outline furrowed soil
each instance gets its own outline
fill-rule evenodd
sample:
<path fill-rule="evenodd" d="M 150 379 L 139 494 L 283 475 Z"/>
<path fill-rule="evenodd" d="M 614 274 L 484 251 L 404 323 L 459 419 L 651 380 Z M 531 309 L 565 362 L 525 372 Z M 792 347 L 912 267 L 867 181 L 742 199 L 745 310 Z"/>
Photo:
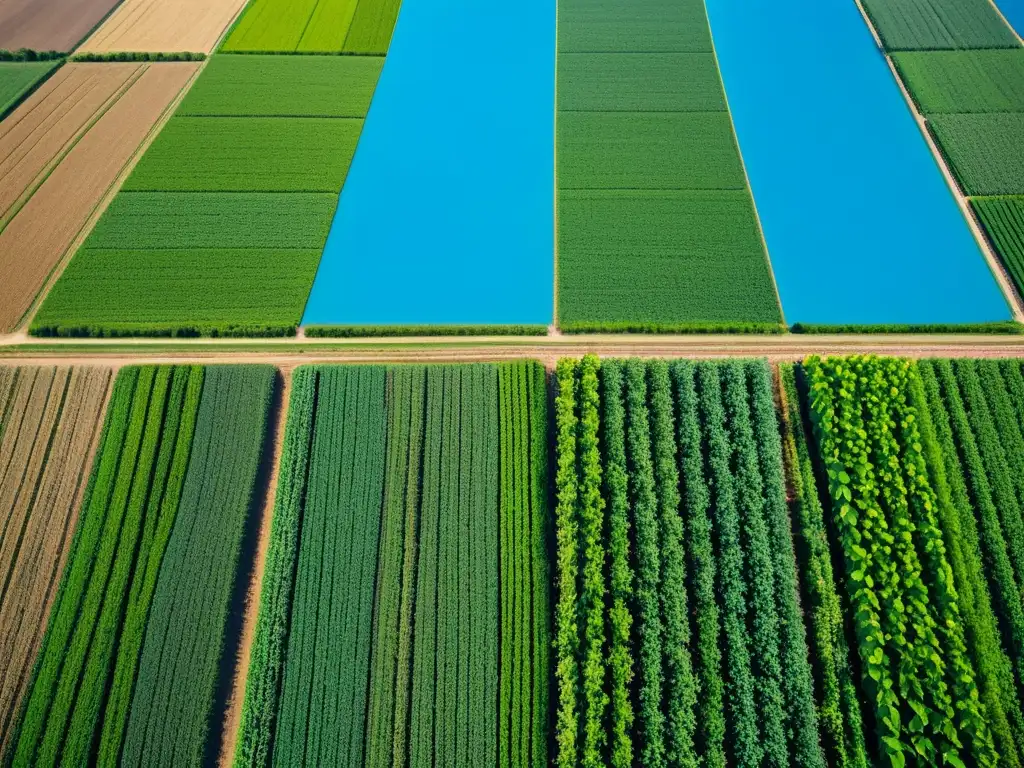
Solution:
<path fill-rule="evenodd" d="M 245 0 L 125 0 L 80 48 L 78 52 L 165 52 L 169 51 L 212 52 L 221 36 L 245 4 Z"/>
<path fill-rule="evenodd" d="M 88 127 L 110 104 L 141 68 L 140 64 L 114 63 L 108 64 L 70 64 L 61 68 L 34 94 L 7 119 L 0 123 L 0 227 L 15 214 L 18 207 L 45 178 L 54 165 L 74 144 Z"/>
<path fill-rule="evenodd" d="M 68 552 L 98 438 L 111 378 L 110 368 L 21 368 L 0 379 L 0 404 L 7 404 L 0 443 L 0 508 L 4 510 L 0 538 L 0 755 L 4 751 L 29 678 Z"/>
<path fill-rule="evenodd" d="M 0 49 L 16 50 L 22 48 L 41 50 L 71 51 L 109 12 L 119 0 L 3 0 L 0 4 Z"/>
<path fill-rule="evenodd" d="M 12 329 L 30 307 L 36 295 L 147 135 L 177 95 L 193 76 L 200 64 L 188 62 L 144 64 L 141 74 L 78 141 L 24 205 L 0 234 L 0 329 Z M 86 65 L 106 68 L 111 64 Z"/>

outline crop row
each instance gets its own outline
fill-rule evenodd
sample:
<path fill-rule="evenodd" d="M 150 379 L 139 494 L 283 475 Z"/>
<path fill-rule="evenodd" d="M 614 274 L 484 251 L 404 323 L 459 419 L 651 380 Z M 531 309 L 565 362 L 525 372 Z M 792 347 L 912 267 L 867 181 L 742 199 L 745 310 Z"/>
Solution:
<path fill-rule="evenodd" d="M 0 730 L 0 756 L 6 750 L 39 647 L 45 622 L 71 542 L 102 412 L 111 377 L 110 371 L 102 368 L 7 368 L 0 369 L 0 510 L 0 580 Z"/>
<path fill-rule="evenodd" d="M 781 445 L 768 365 L 741 361 L 726 364 L 599 360 L 588 356 L 581 361 L 561 360 L 557 372 L 557 584 L 556 644 L 558 710 L 556 739 L 558 765 L 688 765 L 761 764 L 824 765 L 806 632 L 800 611 L 797 572 L 786 500 Z"/>
<path fill-rule="evenodd" d="M 534 363 L 498 366 L 372 367 L 306 368 L 296 372 L 260 610 L 249 671 L 236 764 L 465 765 L 545 763 L 547 739 L 547 577 L 544 545 L 546 434 L 546 394 L 543 370 Z"/>
<path fill-rule="evenodd" d="M 846 567 L 847 591 L 861 665 L 863 691 L 872 710 L 881 755 L 895 766 L 920 759 L 930 764 L 994 765 L 1007 754 L 1004 734 L 997 733 L 998 717 L 986 704 L 986 690 L 979 690 L 979 668 L 986 662 L 968 646 L 967 638 L 975 635 L 971 621 L 980 606 L 969 606 L 965 621 L 957 581 L 966 577 L 960 541 L 952 542 L 947 486 L 938 475 L 934 427 L 921 403 L 919 374 L 911 361 L 856 357 L 852 358 L 810 358 L 805 364 L 809 382 L 809 405 L 833 508 L 833 520 Z"/>
<path fill-rule="evenodd" d="M 214 701 L 244 522 L 253 496 L 273 382 L 271 368 L 130 367 L 117 378 L 67 564 L 46 627 L 46 633 L 5 760 L 19 765 L 151 764 L 169 759 L 158 747 L 169 744 L 179 752 L 169 762 L 198 763 L 212 742 L 209 723 L 222 715 Z M 189 545 L 200 538 L 210 551 L 198 554 Z M 175 661 L 177 669 L 168 669 L 164 657 Z"/>

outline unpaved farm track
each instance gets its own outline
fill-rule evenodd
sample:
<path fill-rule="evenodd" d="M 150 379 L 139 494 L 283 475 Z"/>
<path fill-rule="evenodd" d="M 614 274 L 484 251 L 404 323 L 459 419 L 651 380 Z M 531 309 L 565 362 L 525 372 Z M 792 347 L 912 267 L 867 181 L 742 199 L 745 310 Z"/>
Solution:
<path fill-rule="evenodd" d="M 124 77 L 125 66 L 142 72 L 128 87 L 77 140 L 60 162 L 49 171 L 48 160 L 38 172 L 47 175 L 0 234 L 0 328 L 13 328 L 30 307 L 50 274 L 93 214 L 94 210 L 153 127 L 198 68 L 197 63 L 175 62 L 143 65 L 73 64 L 68 67 L 116 69 L 115 79 Z M 7 155 L 0 153 L 0 163 L 20 152 L 21 144 L 13 139 Z M 32 109 L 35 102 L 31 99 L 3 123 L 19 120 L 24 108 Z M 37 140 L 45 142 L 49 130 L 43 126 Z M 76 97 L 77 91 L 68 95 L 69 100 Z"/>
<path fill-rule="evenodd" d="M 33 339 L 19 334 L 0 338 L 0 364 L 60 364 L 117 366 L 146 363 L 270 363 L 286 371 L 305 363 L 399 363 L 499 361 L 530 358 L 552 365 L 559 357 L 578 357 L 591 352 L 606 357 L 654 357 L 677 358 L 766 357 L 773 361 L 796 361 L 812 354 L 877 354 L 916 357 L 1024 357 L 1024 336 L 942 335 L 791 335 L 772 336 L 722 335 L 661 336 L 617 335 L 522 337 L 314 340 L 310 339 L 224 340 L 67 340 Z"/>
<path fill-rule="evenodd" d="M 24 694 L 70 545 L 98 437 L 112 376 L 110 369 L 96 367 L 78 368 L 0 369 L 0 575 L 0 755 L 5 751 L 19 703 Z"/>

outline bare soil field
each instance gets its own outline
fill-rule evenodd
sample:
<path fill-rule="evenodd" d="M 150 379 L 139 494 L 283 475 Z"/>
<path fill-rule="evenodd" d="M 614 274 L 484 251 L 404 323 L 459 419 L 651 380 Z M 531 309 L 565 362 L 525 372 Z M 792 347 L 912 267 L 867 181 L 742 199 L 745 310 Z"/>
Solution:
<path fill-rule="evenodd" d="M 131 80 L 140 73 L 141 65 L 125 63 L 101 64 L 72 64 L 63 67 L 7 119 L 0 123 L 0 227 L 11 218 L 19 206 L 45 178 L 54 165 L 74 144 L 96 118 L 103 113 Z"/>
<path fill-rule="evenodd" d="M 44 51 L 48 50 L 71 51 L 109 12 L 119 0 L 0 0 L 0 49 L 16 50 L 22 48 Z"/>
<path fill-rule="evenodd" d="M 5 407 L 0 422 L 0 629 L 0 755 L 5 750 L 12 723 L 28 681 L 73 536 L 74 529 L 96 447 L 111 378 L 111 369 L 99 368 L 8 368 L 0 378 L 0 406 Z"/>
<path fill-rule="evenodd" d="M 60 261 L 147 135 L 200 65 L 191 61 L 142 65 L 142 73 L 84 134 L 0 233 L 0 330 L 13 328 L 29 308 L 51 272 Z M 111 64 L 93 65 L 108 68 Z"/>
<path fill-rule="evenodd" d="M 79 52 L 165 52 L 182 51 L 211 53 L 224 32 L 245 4 L 245 0 L 125 0 L 80 48 Z"/>

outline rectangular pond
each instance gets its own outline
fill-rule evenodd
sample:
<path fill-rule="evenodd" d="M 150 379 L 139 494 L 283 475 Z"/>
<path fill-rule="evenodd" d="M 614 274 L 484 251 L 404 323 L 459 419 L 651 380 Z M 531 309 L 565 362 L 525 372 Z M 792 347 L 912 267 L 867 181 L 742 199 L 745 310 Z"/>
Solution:
<path fill-rule="evenodd" d="M 404 0 L 388 55 L 337 210 L 302 324 L 549 324 L 553 314 L 553 144 L 555 0 L 495 4 L 480 0 Z"/>
<path fill-rule="evenodd" d="M 980 250 L 854 0 L 706 0 L 723 79 L 787 321 L 825 324 L 958 323 L 1008 320 L 1010 311 Z"/>

